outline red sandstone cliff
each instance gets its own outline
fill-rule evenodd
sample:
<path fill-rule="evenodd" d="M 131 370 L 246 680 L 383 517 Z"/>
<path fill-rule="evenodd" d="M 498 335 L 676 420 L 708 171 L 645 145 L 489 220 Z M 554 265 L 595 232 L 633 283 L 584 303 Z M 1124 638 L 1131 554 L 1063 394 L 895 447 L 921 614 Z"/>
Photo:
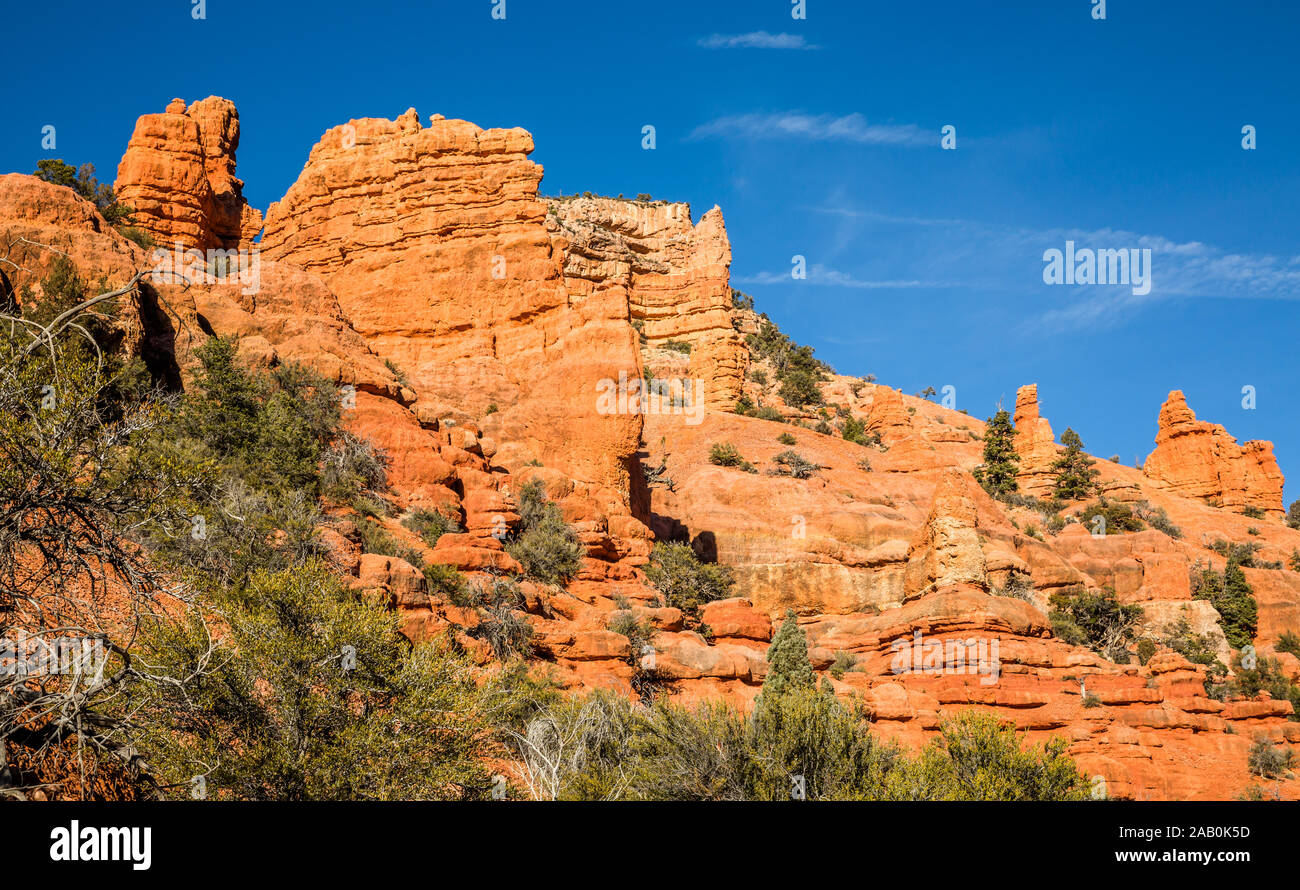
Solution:
<path fill-rule="evenodd" d="M 720 209 L 714 206 L 693 226 L 689 204 L 637 201 L 596 197 L 551 198 L 549 221 L 565 258 L 566 285 L 571 296 L 584 299 L 611 292 L 628 307 L 628 314 L 648 351 L 667 344 L 685 344 L 690 354 L 685 374 L 702 382 L 704 402 L 709 406 L 729 410 L 741 392 L 749 355 L 731 320 L 732 300 L 729 278 L 731 251 Z"/>

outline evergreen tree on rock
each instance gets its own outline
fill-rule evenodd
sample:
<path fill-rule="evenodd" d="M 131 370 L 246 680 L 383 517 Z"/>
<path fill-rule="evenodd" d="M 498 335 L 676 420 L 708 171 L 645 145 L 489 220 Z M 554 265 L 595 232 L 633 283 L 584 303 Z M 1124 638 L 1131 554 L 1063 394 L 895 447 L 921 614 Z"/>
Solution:
<path fill-rule="evenodd" d="M 987 423 L 984 438 L 983 463 L 974 470 L 974 477 L 988 493 L 994 497 L 1013 493 L 1018 490 L 1017 475 L 1019 459 L 1014 446 L 1015 431 L 1009 413 L 1001 408 Z"/>
<path fill-rule="evenodd" d="M 1084 452 L 1082 440 L 1072 428 L 1067 428 L 1061 437 L 1061 443 L 1067 449 L 1052 463 L 1052 471 L 1056 478 L 1054 494 L 1057 498 L 1065 500 L 1079 500 L 1087 497 L 1096 490 L 1095 478 L 1100 474 L 1094 467 L 1094 460 Z"/>

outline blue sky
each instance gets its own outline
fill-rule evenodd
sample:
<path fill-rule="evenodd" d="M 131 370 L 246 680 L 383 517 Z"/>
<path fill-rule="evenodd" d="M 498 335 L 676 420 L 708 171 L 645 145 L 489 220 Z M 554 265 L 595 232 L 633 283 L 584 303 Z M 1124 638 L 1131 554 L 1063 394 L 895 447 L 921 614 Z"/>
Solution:
<path fill-rule="evenodd" d="M 194 20 L 190 0 L 148 0 L 130 5 L 89 4 L 63 19 L 31 3 L 7 12 L 8 77 L 0 88 L 7 114 L 0 169 L 28 172 L 42 156 L 91 163 L 110 181 L 138 114 L 161 111 L 172 97 L 226 96 L 238 104 L 243 132 L 237 167 L 251 202 L 262 209 L 285 193 L 321 132 L 354 116 L 394 117 L 409 107 L 492 126 L 522 126 L 534 133 L 545 193 L 589 191 L 690 201 L 696 214 L 721 204 L 734 248 L 733 280 L 789 333 L 844 373 L 872 374 L 909 392 L 955 385 L 959 407 L 986 417 L 1022 383 L 1035 382 L 1054 429 L 1076 428 L 1092 453 L 1132 461 L 1152 448 L 1158 408 L 1170 389 L 1182 388 L 1199 417 L 1221 423 L 1240 439 L 1271 438 L 1288 478 L 1288 501 L 1300 496 L 1300 439 L 1295 346 L 1300 319 L 1300 56 L 1294 50 L 1300 12 L 1294 2 L 1108 0 L 1104 22 L 1092 18 L 1092 0 L 979 3 L 806 0 L 806 19 L 793 19 L 790 0 L 616 2 L 507 0 L 505 20 L 492 19 L 493 0 L 292 4 L 207 0 L 205 20 Z M 1067 241 L 1097 249 L 1152 249 L 1152 287 L 1045 285 L 1043 252 Z M 41 151 L 41 127 L 57 126 L 57 150 Z M 956 126 L 957 149 L 939 148 L 943 126 Z M 808 279 L 790 277 L 794 255 L 807 258 Z M 1241 148 L 1244 125 L 1256 127 L 1257 149 Z M 656 127 L 657 149 L 641 149 L 645 125 Z M 1256 387 L 1257 408 L 1242 409 L 1244 386 Z"/>

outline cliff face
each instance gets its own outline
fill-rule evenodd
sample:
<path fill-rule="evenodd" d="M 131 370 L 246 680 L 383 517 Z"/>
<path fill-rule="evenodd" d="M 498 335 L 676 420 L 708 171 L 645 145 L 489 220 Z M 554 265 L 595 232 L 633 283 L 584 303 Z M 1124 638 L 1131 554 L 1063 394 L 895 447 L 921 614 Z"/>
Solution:
<path fill-rule="evenodd" d="M 881 442 L 867 446 L 815 431 L 816 412 L 789 412 L 803 427 L 713 409 L 698 417 L 601 411 L 596 398 L 600 380 L 664 370 L 700 376 L 730 398 L 737 384 L 758 403 L 775 404 L 776 381 L 742 380 L 750 358 L 732 332 L 756 328 L 753 313 L 729 312 L 729 245 L 716 209 L 692 226 L 686 206 L 596 199 L 541 200 L 529 134 L 436 118 L 425 128 L 411 111 L 394 121 L 367 118 L 329 131 L 312 152 L 298 181 L 268 213 L 256 288 L 230 281 L 156 282 L 157 304 L 143 290 L 125 317 L 131 348 L 186 370 L 193 347 L 211 333 L 240 337 L 245 358 L 262 365 L 299 361 L 356 390 L 350 427 L 387 451 L 397 511 L 429 505 L 451 510 L 466 530 L 426 546 L 393 518 L 386 530 L 432 563 L 451 564 L 477 580 L 520 569 L 493 534 L 518 522 L 517 487 L 539 479 L 577 534 L 585 552 L 577 578 L 562 588 L 523 582 L 524 618 L 534 627 L 534 656 L 570 691 L 609 686 L 631 696 L 637 669 L 628 638 L 609 627 L 626 610 L 654 629 L 655 675 L 683 703 L 719 698 L 745 707 L 761 690 L 773 618 L 792 608 L 808 635 L 812 663 L 839 694 L 864 700 L 881 734 L 920 745 L 952 711 L 990 708 L 1032 736 L 1064 735 L 1082 768 L 1106 779 L 1111 796 L 1224 798 L 1248 786 L 1247 752 L 1255 734 L 1300 744 L 1290 704 L 1266 697 L 1220 703 L 1205 697 L 1204 671 L 1165 647 L 1146 664 L 1117 664 L 1052 635 L 1049 597 L 1058 590 L 1108 588 L 1143 611 L 1142 633 L 1157 637 L 1182 620 L 1227 658 L 1218 612 L 1192 595 L 1189 574 L 1199 563 L 1222 568 L 1215 540 L 1258 543 L 1257 565 L 1283 564 L 1300 544 L 1300 531 L 1240 515 L 1251 504 L 1277 515 L 1282 481 L 1267 444 L 1236 445 L 1221 427 L 1196 421 L 1177 393 L 1161 413 L 1161 437 L 1145 472 L 1099 460 L 1100 484 L 1110 497 L 1165 510 L 1181 536 L 1150 529 L 1096 537 L 1075 521 L 1054 532 L 1041 512 L 991 499 L 969 474 L 981 461 L 983 422 L 888 387 L 834 375 L 820 385 L 830 423 L 859 419 Z M 135 180 L 153 182 L 152 231 L 230 244 L 230 219 L 195 197 L 232 172 L 238 130 L 218 99 L 144 118 L 130 147 L 122 167 L 145 171 L 148 156 L 169 164 Z M 151 260 L 70 190 L 12 174 L 0 177 L 0 232 L 60 247 L 85 271 L 119 285 Z M 320 532 L 357 587 L 391 601 L 414 639 L 452 632 L 483 661 L 491 654 L 463 632 L 480 618 L 430 589 L 420 572 L 398 559 L 362 553 L 341 509 Z M 652 531 L 660 539 L 684 540 L 735 572 L 735 597 L 705 607 L 706 638 L 644 582 Z M 1300 571 L 1247 568 L 1260 607 L 1256 646 L 1271 655 L 1282 632 L 1300 630 Z M 1042 491 L 1057 447 L 1031 385 L 1017 394 L 1017 445 L 1025 490 Z M 708 454 L 715 443 L 732 443 L 758 472 L 714 465 Z M 805 479 L 782 474 L 774 458 L 792 448 L 819 468 Z M 55 254 L 30 245 L 20 263 L 38 276 Z M 899 660 L 900 647 L 942 645 L 940 659 Z M 829 672 L 840 652 L 856 662 L 842 677 Z M 637 462 L 663 470 L 648 488 Z M 951 657 L 974 644 L 976 662 Z M 1300 796 L 1295 781 L 1278 785 L 1285 796 Z M 663 345 L 689 343 L 689 356 Z"/>
<path fill-rule="evenodd" d="M 148 232 L 159 246 L 170 249 L 177 240 L 187 248 L 228 250 L 248 247 L 261 228 L 261 214 L 247 205 L 242 195 L 242 181 L 235 177 L 235 156 L 240 136 L 238 115 L 233 102 L 217 97 L 209 97 L 186 106 L 181 99 L 174 99 L 163 113 L 140 116 L 118 170 L 115 191 L 120 202 L 134 209 L 135 225 Z"/>
<path fill-rule="evenodd" d="M 1172 391 L 1160 411 L 1156 448 L 1144 463 L 1144 473 L 1158 485 L 1181 496 L 1201 499 L 1213 505 L 1236 511 L 1252 508 L 1262 511 L 1269 519 L 1283 518 L 1283 476 L 1274 457 L 1272 442 L 1250 440 L 1241 446 L 1221 425 L 1197 420 L 1181 391 Z"/>
<path fill-rule="evenodd" d="M 634 201 L 596 197 L 550 198 L 548 221 L 563 254 L 566 285 L 575 299 L 607 294 L 628 305 L 628 315 L 648 349 L 674 343 L 690 346 L 687 375 L 703 382 L 705 405 L 728 410 L 740 395 L 750 355 L 731 322 L 732 300 L 729 278 L 731 250 L 720 208 L 714 207 L 692 226 L 689 204 Z"/>
<path fill-rule="evenodd" d="M 268 212 L 262 247 L 267 257 L 294 263 L 326 279 L 352 323 L 373 349 L 408 376 L 424 416 L 476 420 L 496 407 L 491 426 L 512 444 L 514 459 L 541 458 L 583 481 L 627 492 L 630 457 L 636 449 L 642 423 L 639 414 L 598 412 L 599 383 L 641 374 L 634 335 L 624 302 L 601 293 L 584 300 L 569 297 L 561 270 L 562 259 L 545 226 L 546 206 L 536 194 L 543 170 L 527 159 L 534 142 L 524 130 L 483 130 L 470 123 L 436 117 L 424 128 L 413 108 L 396 120 L 365 119 L 332 129 L 313 149 L 298 180 Z"/>

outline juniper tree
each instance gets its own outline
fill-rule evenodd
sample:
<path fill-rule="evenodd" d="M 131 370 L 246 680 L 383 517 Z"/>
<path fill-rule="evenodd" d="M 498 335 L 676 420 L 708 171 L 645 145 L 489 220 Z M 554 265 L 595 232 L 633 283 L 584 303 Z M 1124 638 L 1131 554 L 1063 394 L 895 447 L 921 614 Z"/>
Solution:
<path fill-rule="evenodd" d="M 1095 468 L 1093 459 L 1083 451 L 1083 441 L 1072 428 L 1067 428 L 1061 437 L 1061 443 L 1067 449 L 1054 462 L 1051 469 L 1056 478 L 1054 493 L 1056 498 L 1066 500 L 1076 500 L 1088 497 L 1095 489 L 1095 480 L 1099 473 Z"/>
<path fill-rule="evenodd" d="M 799 627 L 793 610 L 788 610 L 781 626 L 774 637 L 767 653 L 769 668 L 763 684 L 763 693 L 777 696 L 794 689 L 809 689 L 814 686 L 815 680 L 808 654 L 807 640 L 804 631 Z"/>
<path fill-rule="evenodd" d="M 1014 493 L 1018 490 L 1017 476 L 1018 458 L 1014 445 L 1015 431 L 1009 414 L 1005 409 L 1001 409 L 988 421 L 984 436 L 983 463 L 974 470 L 974 477 L 990 495 L 996 496 Z"/>
<path fill-rule="evenodd" d="M 1253 589 L 1248 582 L 1242 569 L 1240 553 L 1231 552 L 1222 574 L 1208 568 L 1202 569 L 1199 575 L 1192 574 L 1192 594 L 1194 599 L 1207 600 L 1219 613 L 1221 626 L 1228 644 L 1235 649 L 1240 649 L 1253 641 L 1258 626 L 1258 606 L 1253 594 Z"/>
<path fill-rule="evenodd" d="M 510 705 L 514 693 L 477 672 L 467 657 L 442 642 L 410 644 L 401 633 L 399 616 L 380 605 L 353 595 L 323 562 L 310 561 L 278 572 L 256 571 L 244 583 L 228 588 L 210 584 L 201 608 L 189 609 L 180 621 L 156 621 L 145 636 L 143 658 L 161 677 L 190 678 L 186 684 L 163 685 L 161 694 L 130 711 L 137 742 L 152 767 L 178 796 L 191 796 L 193 777 L 202 776 L 206 796 L 224 800 L 487 799 L 493 783 L 486 764 L 494 749 L 491 731 L 495 714 Z M 215 652 L 211 650 L 210 612 L 224 628 Z"/>
<path fill-rule="evenodd" d="M 59 159 L 43 159 L 38 161 L 37 168 L 33 175 L 47 182 L 72 189 L 82 197 L 94 204 L 110 225 L 130 225 L 133 209 L 121 204 L 117 199 L 111 186 L 100 183 L 95 176 L 95 166 L 86 162 L 77 169 Z"/>

